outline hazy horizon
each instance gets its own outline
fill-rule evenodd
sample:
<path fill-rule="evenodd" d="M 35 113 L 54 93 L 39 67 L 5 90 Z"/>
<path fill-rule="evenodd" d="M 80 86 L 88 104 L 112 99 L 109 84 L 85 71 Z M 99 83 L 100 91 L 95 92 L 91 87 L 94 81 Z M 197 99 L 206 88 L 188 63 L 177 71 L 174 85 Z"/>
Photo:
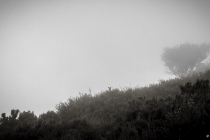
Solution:
<path fill-rule="evenodd" d="M 159 1 L 151 0 L 152 1 L 134 0 L 131 1 L 121 0 L 108 1 L 94 0 L 87 1 L 83 0 L 40 1 L 42 0 L 30 1 L 25 0 L 19 1 L 12 0 L 8 1 L 0 1 L 0 16 L 1 20 L 0 25 L 0 89 L 1 101 L 0 113 L 6 112 L 8 116 L 11 109 L 18 109 L 21 111 L 34 111 L 35 114 L 40 114 L 54 109 L 57 103 L 66 101 L 70 96 L 74 97 L 79 95 L 79 93 L 89 93 L 90 88 L 93 95 L 102 91 L 107 90 L 110 86 L 114 88 L 144 86 L 150 84 L 157 83 L 159 79 L 166 79 L 175 77 L 165 73 L 165 69 L 160 57 L 165 47 L 173 47 L 187 42 L 197 44 L 210 43 L 210 1 L 206 0 L 196 1 L 198 0 L 174 0 L 170 1 L 164 0 Z"/>

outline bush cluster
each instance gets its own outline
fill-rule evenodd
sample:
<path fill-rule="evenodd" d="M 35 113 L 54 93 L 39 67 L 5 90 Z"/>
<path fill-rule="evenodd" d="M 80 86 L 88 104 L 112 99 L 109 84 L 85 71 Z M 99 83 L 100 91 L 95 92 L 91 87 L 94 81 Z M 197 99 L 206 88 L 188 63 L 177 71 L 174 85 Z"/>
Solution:
<path fill-rule="evenodd" d="M 194 75 L 189 77 L 172 79 L 170 80 L 160 80 L 159 84 L 152 84 L 146 87 L 127 88 L 119 90 L 120 89 L 110 89 L 94 96 L 90 94 L 81 94 L 80 97 L 74 98 L 69 98 L 66 102 L 57 104 L 56 107 L 56 112 L 50 111 L 42 114 L 38 117 L 31 111 L 18 113 L 20 110 L 12 110 L 10 116 L 6 116 L 3 112 L 0 121 L 0 139 L 7 140 L 13 140 L 17 139 L 26 140 L 30 139 L 35 140 L 129 140 L 162 140 L 193 139 L 208 139 L 210 134 L 210 87 L 209 83 L 210 71 Z"/>

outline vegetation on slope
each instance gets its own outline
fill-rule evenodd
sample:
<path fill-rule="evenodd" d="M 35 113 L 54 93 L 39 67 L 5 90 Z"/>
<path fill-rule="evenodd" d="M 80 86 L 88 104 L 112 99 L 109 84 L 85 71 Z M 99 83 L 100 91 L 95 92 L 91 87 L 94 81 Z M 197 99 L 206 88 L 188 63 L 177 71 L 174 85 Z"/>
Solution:
<path fill-rule="evenodd" d="M 0 128 L 0 139 L 13 139 L 56 140 L 95 140 L 137 140 L 141 139 L 146 140 L 168 140 L 197 138 L 202 139 L 207 139 L 210 134 L 210 85 L 209 87 L 210 70 L 204 73 L 197 74 L 187 77 L 168 80 L 161 80 L 159 84 L 153 84 L 147 87 L 135 88 L 134 89 L 128 88 L 123 90 L 115 89 L 109 90 L 96 95 L 87 94 L 83 94 L 76 98 L 69 98 L 66 102 L 57 104 L 56 107 L 57 112 L 49 111 L 40 115 L 39 117 L 35 116 L 33 112 L 22 112 L 16 120 L 16 113 L 12 112 L 10 116 L 6 117 L 6 114 L 2 113 Z"/>

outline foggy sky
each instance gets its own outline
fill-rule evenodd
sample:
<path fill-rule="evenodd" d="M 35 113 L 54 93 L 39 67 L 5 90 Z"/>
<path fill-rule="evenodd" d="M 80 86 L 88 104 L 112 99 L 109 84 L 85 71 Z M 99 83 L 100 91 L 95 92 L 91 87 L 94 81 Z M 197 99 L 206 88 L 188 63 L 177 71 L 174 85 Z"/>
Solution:
<path fill-rule="evenodd" d="M 74 97 L 79 95 L 79 92 L 84 93 L 89 93 L 89 87 L 93 94 L 107 90 L 110 86 L 114 88 L 118 88 L 142 86 L 158 82 L 159 79 L 167 79 L 174 76 L 165 74 L 165 69 L 160 58 L 163 48 L 176 46 L 186 42 L 198 44 L 205 43 L 210 43 L 210 0 L 159 0 L 97 0 L 58 0 L 36 0 L 32 1 L 24 0 L 19 1 L 15 0 L 2 0 L 0 3 L 0 107 L 0 113 L 6 112 L 8 116 L 11 109 L 18 109 L 21 111 L 34 111 L 36 115 L 53 109 L 57 103 L 66 101 L 70 96 Z"/>

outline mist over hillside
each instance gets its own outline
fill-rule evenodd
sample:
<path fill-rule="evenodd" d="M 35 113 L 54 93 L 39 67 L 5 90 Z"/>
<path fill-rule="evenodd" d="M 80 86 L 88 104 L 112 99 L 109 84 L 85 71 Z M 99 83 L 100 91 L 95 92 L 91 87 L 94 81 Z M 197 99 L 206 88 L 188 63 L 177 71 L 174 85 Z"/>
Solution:
<path fill-rule="evenodd" d="M 166 80 L 160 80 L 160 83 L 150 85 L 145 87 L 117 89 L 111 89 L 111 88 L 96 95 L 86 94 L 82 94 L 78 97 L 71 97 L 65 102 L 61 102 L 55 106 L 56 111 L 49 111 L 42 114 L 38 117 L 31 111 L 25 111 L 18 113 L 20 110 L 12 110 L 9 116 L 2 112 L 0 128 L 0 139 L 34 139 L 44 140 L 51 139 L 62 140 L 66 139 L 87 140 L 91 139 L 102 140 L 124 140 L 128 139 L 137 140 L 141 139 L 148 140 L 162 139 L 169 140 L 194 138 L 201 139 L 207 139 L 210 133 L 210 85 L 209 81 L 210 77 L 210 69 L 204 73 L 196 73 L 191 76 Z"/>
<path fill-rule="evenodd" d="M 79 93 L 89 93 L 89 87 L 92 94 L 101 92 L 101 90 L 106 90 L 111 86 L 112 88 L 144 86 L 154 83 L 158 83 L 158 79 L 167 79 L 175 77 L 164 72 L 165 68 L 160 57 L 165 47 L 170 48 L 187 42 L 196 44 L 209 43 L 210 37 L 210 32 L 209 28 L 210 22 L 210 1 L 206 0 L 189 0 L 181 1 L 173 0 L 169 1 L 165 0 L 153 0 L 149 1 L 141 0 L 134 1 L 124 0 L 87 0 L 52 0 L 48 1 L 38 0 L 1 0 L 0 3 L 0 67 L 0 103 L 1 101 L 0 111 L 10 114 L 9 110 L 15 107 L 21 110 L 33 110 L 38 115 L 49 110 L 53 110 L 56 103 L 65 101 L 69 96 L 74 97 L 79 96 Z"/>
<path fill-rule="evenodd" d="M 0 0 L 0 110 L 0 140 L 99 140 L 161 140 L 210 139 L 210 87 L 209 83 L 210 73 L 210 0 L 157 0 L 133 0 L 51 0 L 45 1 L 41 0 Z"/>

